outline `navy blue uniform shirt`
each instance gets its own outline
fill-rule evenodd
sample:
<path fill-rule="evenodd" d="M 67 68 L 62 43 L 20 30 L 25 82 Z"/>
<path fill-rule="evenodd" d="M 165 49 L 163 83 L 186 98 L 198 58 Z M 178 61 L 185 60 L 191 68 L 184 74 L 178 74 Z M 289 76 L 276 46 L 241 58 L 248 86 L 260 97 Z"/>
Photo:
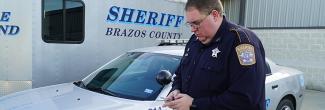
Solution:
<path fill-rule="evenodd" d="M 222 24 L 210 43 L 205 45 L 200 42 L 194 34 L 192 36 L 186 46 L 182 60 L 176 72 L 176 76 L 174 79 L 172 91 L 173 90 L 177 89 L 186 94 L 194 98 L 192 105 L 194 106 L 196 110 L 265 110 L 265 79 L 267 72 L 271 72 L 267 68 L 265 60 L 265 55 L 263 47 L 260 41 L 253 32 L 243 27 L 228 22 L 224 16 Z M 254 47 L 252 52 L 237 53 L 235 48 L 242 44 L 248 44 Z"/>

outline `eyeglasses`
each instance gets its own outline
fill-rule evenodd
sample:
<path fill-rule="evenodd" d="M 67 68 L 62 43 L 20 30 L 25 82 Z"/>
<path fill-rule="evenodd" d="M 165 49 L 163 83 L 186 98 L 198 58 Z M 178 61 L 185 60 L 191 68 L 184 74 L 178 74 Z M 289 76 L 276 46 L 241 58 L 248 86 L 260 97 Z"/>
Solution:
<path fill-rule="evenodd" d="M 187 22 L 186 25 L 194 29 L 198 29 L 203 21 L 207 18 L 210 14 L 201 19 L 191 22 Z"/>

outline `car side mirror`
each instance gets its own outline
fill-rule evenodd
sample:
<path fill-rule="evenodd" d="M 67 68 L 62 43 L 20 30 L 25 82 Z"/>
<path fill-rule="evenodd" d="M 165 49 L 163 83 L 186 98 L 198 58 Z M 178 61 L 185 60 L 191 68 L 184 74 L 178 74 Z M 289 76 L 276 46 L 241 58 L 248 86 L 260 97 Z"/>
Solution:
<path fill-rule="evenodd" d="M 79 87 L 83 88 L 87 88 L 86 87 L 82 81 L 76 81 L 72 83 Z"/>
<path fill-rule="evenodd" d="M 169 84 L 172 80 L 172 74 L 167 70 L 163 70 L 159 71 L 159 72 L 156 76 L 156 80 L 159 84 L 164 85 L 165 85 Z"/>

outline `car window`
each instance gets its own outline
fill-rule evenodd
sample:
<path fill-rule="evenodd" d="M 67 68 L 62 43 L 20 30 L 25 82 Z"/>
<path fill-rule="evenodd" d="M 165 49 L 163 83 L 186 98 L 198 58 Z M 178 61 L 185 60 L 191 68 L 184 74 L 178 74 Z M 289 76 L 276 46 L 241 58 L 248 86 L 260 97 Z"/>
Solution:
<path fill-rule="evenodd" d="M 158 83 L 155 78 L 157 73 L 162 70 L 167 70 L 174 73 L 180 61 L 180 56 L 166 55 L 164 54 L 150 53 L 132 52 L 121 56 L 107 65 L 100 71 L 94 77 L 86 86 L 89 90 L 94 90 L 103 89 L 104 91 L 108 91 L 118 97 L 126 98 L 130 99 L 139 100 L 154 100 L 159 94 L 163 86 Z"/>

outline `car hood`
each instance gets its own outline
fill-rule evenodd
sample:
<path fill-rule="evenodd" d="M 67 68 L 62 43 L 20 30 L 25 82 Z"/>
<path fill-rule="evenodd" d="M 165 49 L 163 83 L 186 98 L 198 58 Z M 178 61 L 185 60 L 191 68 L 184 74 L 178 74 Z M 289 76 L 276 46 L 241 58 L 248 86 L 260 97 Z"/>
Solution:
<path fill-rule="evenodd" d="M 119 98 L 105 95 L 94 92 L 84 89 L 78 87 L 71 83 L 61 84 L 57 85 L 38 88 L 16 93 L 2 97 L 0 97 L 0 110 L 67 110 L 65 109 L 74 110 L 134 110 L 136 109 L 147 110 L 152 107 L 161 106 L 162 101 L 138 101 Z"/>

